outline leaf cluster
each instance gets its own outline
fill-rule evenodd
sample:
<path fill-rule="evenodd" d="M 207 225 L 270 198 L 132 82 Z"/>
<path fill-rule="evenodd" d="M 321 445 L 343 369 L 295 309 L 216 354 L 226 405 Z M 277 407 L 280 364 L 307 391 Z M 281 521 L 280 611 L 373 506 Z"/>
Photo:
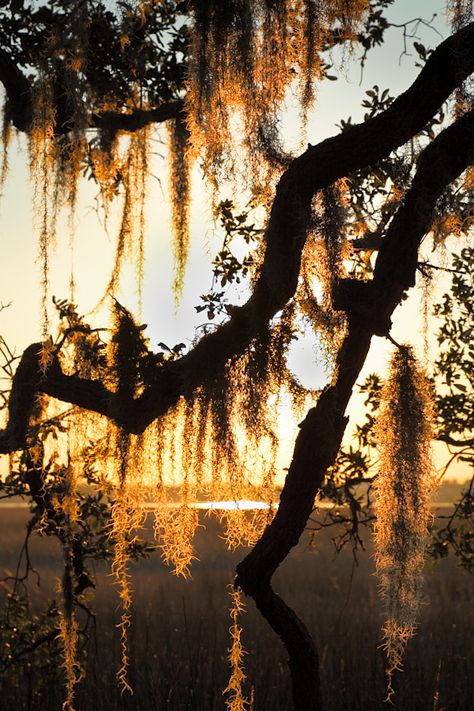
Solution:
<path fill-rule="evenodd" d="M 202 303 L 195 307 L 197 314 L 205 311 L 208 319 L 213 320 L 218 313 L 226 314 L 225 286 L 235 284 L 240 285 L 243 280 L 248 278 L 256 264 L 255 253 L 260 241 L 262 230 L 255 226 L 255 222 L 251 220 L 252 207 L 236 214 L 236 208 L 232 200 L 222 200 L 217 207 L 217 213 L 224 235 L 221 248 L 212 260 L 213 270 L 213 277 L 210 291 L 200 297 Z M 233 243 L 237 242 L 246 247 L 244 256 L 239 258 L 233 248 Z M 215 289 L 218 284 L 222 291 Z"/>
<path fill-rule="evenodd" d="M 125 106 L 134 94 L 134 87 L 138 81 L 142 93 L 141 100 L 147 100 L 154 104 L 176 98 L 183 89 L 184 82 L 183 61 L 187 51 L 187 32 L 185 24 L 177 22 L 175 2 L 156 3 L 153 13 L 148 14 L 145 21 L 137 3 L 119 2 L 114 5 L 96 0 L 88 3 L 88 42 L 84 48 L 85 56 L 82 71 L 87 88 L 87 101 L 91 103 L 91 109 L 109 104 Z M 73 44 L 77 39 L 69 28 L 74 20 L 74 14 L 79 12 L 78 4 L 71 8 L 71 0 L 55 0 L 46 3 L 2 2 L 0 9 L 0 46 L 8 49 L 9 54 L 16 64 L 32 78 L 36 77 L 39 68 L 53 70 L 59 84 L 67 73 Z"/>
<path fill-rule="evenodd" d="M 472 394 L 474 387 L 474 370 L 472 366 L 474 357 L 473 337 L 474 333 L 474 323 L 472 311 L 472 296 L 474 285 L 474 248 L 467 247 L 462 250 L 460 255 L 454 255 L 452 262 L 452 288 L 434 308 L 434 314 L 443 320 L 437 336 L 440 352 L 435 364 L 438 378 L 443 380 L 445 385 L 444 392 L 440 393 L 437 402 L 439 433 L 440 437 L 462 434 L 464 439 L 471 439 L 474 433 L 474 404 L 472 400 Z"/>

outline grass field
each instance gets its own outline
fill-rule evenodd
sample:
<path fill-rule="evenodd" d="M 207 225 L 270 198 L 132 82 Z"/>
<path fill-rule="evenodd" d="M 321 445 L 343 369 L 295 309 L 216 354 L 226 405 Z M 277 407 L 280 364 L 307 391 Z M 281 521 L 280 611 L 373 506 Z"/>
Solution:
<path fill-rule="evenodd" d="M 130 678 L 135 694 L 122 696 L 114 678 L 119 658 L 117 597 L 106 569 L 99 570 L 95 606 L 97 613 L 96 630 L 91 630 L 85 665 L 88 677 L 77 686 L 77 711 L 152 711 L 161 709 L 208 711 L 226 708 L 222 694 L 229 675 L 227 662 L 229 597 L 226 587 L 232 581 L 234 567 L 245 551 L 229 554 L 220 538 L 218 522 L 202 517 L 205 527 L 197 533 L 196 548 L 199 561 L 194 564 L 192 581 L 185 581 L 169 574 L 157 556 L 133 568 L 134 606 L 130 634 L 131 656 Z M 318 645 L 326 711 L 373 711 L 387 707 L 383 702 L 385 685 L 382 653 L 379 647 L 380 612 L 371 549 L 359 556 L 359 566 L 355 568 L 350 550 L 335 556 L 329 534 L 323 532 L 312 549 L 305 540 L 275 575 L 275 587 L 305 620 Z M 417 636 L 408 645 L 404 672 L 397 677 L 395 707 L 401 711 L 470 711 L 474 706 L 474 578 L 458 570 L 452 560 L 446 560 L 426 571 L 426 599 Z M 250 603 L 247 613 L 242 619 L 244 644 L 246 649 L 247 692 L 253 687 L 256 711 L 284 711 L 291 708 L 289 678 L 283 648 Z M 46 669 L 41 672 L 25 667 L 16 685 L 7 674 L 0 679 L 0 710 L 60 711 L 63 698 L 60 668 Z M 61 557 L 50 541 L 37 540 L 32 543 L 32 559 L 41 576 L 41 587 L 30 584 L 34 607 L 55 590 Z M 17 508 L 0 510 L 0 571 L 14 568 L 28 512 Z"/>

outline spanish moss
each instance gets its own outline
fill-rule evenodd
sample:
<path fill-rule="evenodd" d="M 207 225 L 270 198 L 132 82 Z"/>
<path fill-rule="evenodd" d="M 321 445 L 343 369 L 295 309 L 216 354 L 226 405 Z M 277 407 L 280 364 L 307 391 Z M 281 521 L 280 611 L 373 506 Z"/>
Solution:
<path fill-rule="evenodd" d="M 383 643 L 387 658 L 388 699 L 393 695 L 392 679 L 395 672 L 402 669 L 403 657 L 407 642 L 415 633 L 420 606 L 422 601 L 423 567 L 428 529 L 431 520 L 430 497 L 434 482 L 431 457 L 432 413 L 429 382 L 419 366 L 410 346 L 402 346 L 395 353 L 392 359 L 388 378 L 383 389 L 381 399 L 382 405 L 377 427 L 380 462 L 376 485 L 376 521 L 375 526 L 376 566 L 382 598 L 385 604 L 386 618 L 382 631 Z"/>
<path fill-rule="evenodd" d="M 287 160 L 281 149 L 278 132 L 278 116 L 296 72 L 301 74 L 302 106 L 306 112 L 314 100 L 313 80 L 319 76 L 319 61 L 317 50 L 321 48 L 330 30 L 336 27 L 349 38 L 361 21 L 369 4 L 364 0 L 349 2 L 323 2 L 279 0 L 269 1 L 234 0 L 224 3 L 214 1 L 195 4 L 188 83 L 187 108 L 192 144 L 203 154 L 205 172 L 215 185 L 221 177 L 236 176 L 236 150 L 244 151 L 244 159 L 238 164 L 254 185 L 260 185 L 269 167 L 277 171 Z M 244 136 L 243 141 L 236 146 L 234 124 L 236 119 Z M 262 173 L 262 162 L 266 167 Z"/>
<path fill-rule="evenodd" d="M 173 289 L 176 306 L 182 293 L 189 248 L 189 223 L 191 166 L 190 151 L 188 144 L 189 135 L 183 120 L 179 118 L 169 124 L 169 136 L 170 170 L 169 181 L 171 200 L 173 236 L 173 248 L 175 264 L 175 275 Z"/>

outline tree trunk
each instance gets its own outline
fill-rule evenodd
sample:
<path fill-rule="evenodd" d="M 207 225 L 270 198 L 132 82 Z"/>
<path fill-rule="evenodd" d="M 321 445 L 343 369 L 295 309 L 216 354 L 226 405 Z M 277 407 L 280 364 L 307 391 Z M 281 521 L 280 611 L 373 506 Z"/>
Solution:
<path fill-rule="evenodd" d="M 344 414 L 358 376 L 367 356 L 372 335 L 389 334 L 392 314 L 407 289 L 415 284 L 418 250 L 423 237 L 430 227 L 433 208 L 440 194 L 474 159 L 474 112 L 470 112 L 444 131 L 424 152 L 419 160 L 417 173 L 401 207 L 392 221 L 379 252 L 372 282 L 352 284 L 348 279 L 335 299 L 348 315 L 348 329 L 346 337 L 335 360 L 335 375 L 332 384 L 322 393 L 316 406 L 309 411 L 301 426 L 275 517 L 253 549 L 237 567 L 235 584 L 254 600 L 259 610 L 283 642 L 289 656 L 288 662 L 292 678 L 294 707 L 296 711 L 322 711 L 317 655 L 313 641 L 301 620 L 271 589 L 271 579 L 277 568 L 300 539 L 314 505 L 314 501 L 329 466 L 333 464 L 340 446 L 347 420 Z"/>

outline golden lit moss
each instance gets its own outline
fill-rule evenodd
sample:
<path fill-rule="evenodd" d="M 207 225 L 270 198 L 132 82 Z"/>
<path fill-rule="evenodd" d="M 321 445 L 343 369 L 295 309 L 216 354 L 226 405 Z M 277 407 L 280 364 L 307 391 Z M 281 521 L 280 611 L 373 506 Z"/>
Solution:
<path fill-rule="evenodd" d="M 64 546 L 65 570 L 63 576 L 61 588 L 62 598 L 63 602 L 59 617 L 59 638 L 62 644 L 63 658 L 62 666 L 64 670 L 66 685 L 66 698 L 63 704 L 64 711 L 74 711 L 74 693 L 75 687 L 81 678 L 81 673 L 80 666 L 77 660 L 78 624 L 74 610 L 73 599 L 73 581 L 72 550 L 69 544 Z"/>
<path fill-rule="evenodd" d="M 128 629 L 131 623 L 132 589 L 128 570 L 131 550 L 137 538 L 136 532 L 143 524 L 145 513 L 143 505 L 144 495 L 141 473 L 141 444 L 140 439 L 123 433 L 119 428 L 115 428 L 115 436 L 112 442 L 109 457 L 115 456 L 115 498 L 112 508 L 111 526 L 109 536 L 114 545 L 114 555 L 112 570 L 119 596 L 121 613 L 120 620 L 117 626 L 120 634 L 121 656 L 121 665 L 116 675 L 123 691 L 133 693 L 128 680 L 129 655 L 128 646 Z"/>
<path fill-rule="evenodd" d="M 49 470 L 54 471 L 62 490 L 51 497 L 51 503 L 56 514 L 62 522 L 58 528 L 58 537 L 62 546 L 64 571 L 59 586 L 61 601 L 59 608 L 58 637 L 62 650 L 62 667 L 64 671 L 66 696 L 63 706 L 66 711 L 74 711 L 74 690 L 81 677 L 80 667 L 77 658 L 78 624 L 75 613 L 74 587 L 73 548 L 74 532 L 73 528 L 79 519 L 79 508 L 77 502 L 76 484 L 73 469 L 69 466 L 62 468 L 58 464 L 59 458 L 56 439 L 52 444 L 38 439 L 34 446 L 29 447 L 29 455 L 37 467 L 41 466 L 45 460 Z M 48 530 L 51 524 L 51 515 L 45 507 L 39 527 Z M 45 411 L 43 406 L 40 410 Z"/>
<path fill-rule="evenodd" d="M 225 537 L 230 547 L 254 543 L 272 518 L 277 494 L 274 482 L 278 441 L 276 434 L 276 404 L 280 389 L 286 386 L 287 369 L 281 366 L 292 331 L 280 324 L 258 343 L 254 343 L 245 356 L 230 364 L 226 371 L 184 400 L 159 423 L 159 434 L 154 438 L 159 452 L 157 459 L 158 497 L 159 505 L 155 517 L 155 532 L 165 560 L 173 565 L 176 573 L 187 574 L 193 555 L 192 539 L 198 524 L 197 510 L 189 505 L 198 498 L 212 500 L 259 500 L 268 504 L 268 508 L 255 511 L 234 510 L 216 513 L 225 525 Z"/>
<path fill-rule="evenodd" d="M 227 548 L 232 551 L 239 547 L 245 547 L 254 546 L 261 536 L 266 527 L 272 520 L 274 513 L 274 509 L 270 508 L 266 509 L 258 509 L 248 510 L 237 508 L 221 511 L 215 510 L 214 514 L 223 524 L 223 535 Z M 242 500 L 255 500 L 255 495 L 250 499 L 251 493 L 246 496 L 242 496 Z"/>
<path fill-rule="evenodd" d="M 172 418 L 168 418 L 166 424 L 161 426 L 160 449 L 165 448 L 170 455 L 166 462 L 161 458 L 160 482 L 157 488 L 157 507 L 155 511 L 154 528 L 155 537 L 162 552 L 162 557 L 167 565 L 172 565 L 174 574 L 190 578 L 190 565 L 195 558 L 193 540 L 199 524 L 198 510 L 189 505 L 196 500 L 197 490 L 201 483 L 202 476 L 201 469 L 202 444 L 199 440 L 199 435 L 202 431 L 200 402 L 188 404 L 181 400 Z M 168 502 L 164 481 L 167 472 L 168 485 L 173 484 L 179 491 L 178 502 Z"/>
<path fill-rule="evenodd" d="M 164 430 L 162 420 L 158 419 L 151 424 L 140 437 L 141 447 L 141 480 L 148 497 L 151 500 L 159 500 L 160 493 L 164 486 L 163 471 L 164 452 L 163 450 L 166 446 L 164 442 Z M 155 496 L 158 491 L 158 497 Z"/>
<path fill-rule="evenodd" d="M 422 574 L 428 526 L 431 520 L 430 497 L 434 482 L 431 459 L 432 415 L 429 382 L 417 363 L 410 346 L 402 346 L 395 353 L 391 361 L 390 372 L 382 392 L 382 404 L 377 429 L 380 462 L 376 485 L 376 521 L 374 530 L 376 551 L 376 567 L 382 596 L 386 609 L 386 621 L 383 628 L 383 644 L 387 657 L 388 697 L 393 695 L 391 680 L 395 671 L 401 669 L 404 650 L 408 639 L 414 634 L 422 595 Z"/>
<path fill-rule="evenodd" d="M 117 158 L 107 157 L 107 154 L 99 153 L 104 162 L 100 167 L 105 171 L 111 171 L 103 176 L 104 185 L 114 184 L 114 174 L 119 175 L 123 190 L 122 216 L 117 241 L 114 265 L 106 293 L 114 295 L 118 287 L 123 264 L 126 258 L 135 263 L 139 309 L 141 309 L 144 267 L 145 207 L 147 190 L 150 143 L 150 127 L 145 127 L 128 136 L 128 145 L 125 157 L 117 169 Z"/>
<path fill-rule="evenodd" d="M 188 486 L 187 496 L 192 493 L 202 492 L 206 486 L 206 477 L 208 473 L 208 443 L 207 420 L 200 397 L 195 397 L 191 402 L 183 403 L 182 417 L 183 421 L 181 456 L 181 466 L 183 473 L 183 486 Z M 192 489 L 188 490 L 190 485 Z"/>
<path fill-rule="evenodd" d="M 306 242 L 302 257 L 302 278 L 296 296 L 297 304 L 303 315 L 322 338 L 322 343 L 326 350 L 326 355 L 332 362 L 332 357 L 338 350 L 344 336 L 346 321 L 344 313 L 333 309 L 333 291 L 339 280 L 346 275 L 344 260 L 349 256 L 349 248 L 345 233 L 346 205 L 344 182 L 340 181 L 334 185 L 322 191 L 317 197 L 314 204 L 315 214 L 315 229 Z"/>
<path fill-rule="evenodd" d="M 65 20 L 50 37 L 50 49 L 52 60 L 52 66 L 49 71 L 53 84 L 53 97 L 56 107 L 56 135 L 55 139 L 57 152 L 56 162 L 57 200 L 61 203 L 67 204 L 73 214 L 76 205 L 78 180 L 81 175 L 88 148 L 86 133 L 89 123 L 87 109 L 87 87 L 85 77 L 86 62 L 89 40 L 89 10 L 87 0 L 71 0 Z"/>
<path fill-rule="evenodd" d="M 326 252 L 323 268 L 323 276 L 325 287 L 329 297 L 336 281 L 344 275 L 343 258 L 347 256 L 347 242 L 345 236 L 345 226 L 347 211 L 346 187 L 344 181 L 340 181 L 326 188 L 321 193 L 321 222 L 319 228 Z"/>
<path fill-rule="evenodd" d="M 322 43 L 321 33 L 318 30 L 318 4 L 312 0 L 306 1 L 306 13 L 302 23 L 302 36 L 305 38 L 301 52 L 301 74 L 300 85 L 301 103 L 303 111 L 303 118 L 306 119 L 306 114 L 309 108 L 313 105 L 315 98 L 314 88 L 315 80 L 320 70 L 320 61 L 318 51 L 321 47 Z"/>
<path fill-rule="evenodd" d="M 110 536 L 114 542 L 114 558 L 112 569 L 118 591 L 120 602 L 120 620 L 117 626 L 120 635 L 121 657 L 121 665 L 116 675 L 123 691 L 132 692 L 128 679 L 129 658 L 128 653 L 128 629 L 131 623 L 131 613 L 132 593 L 128 568 L 129 558 L 128 554 L 129 542 L 126 533 L 130 524 L 130 511 L 128 505 L 127 486 L 123 486 L 117 492 L 115 502 L 112 509 L 112 525 Z"/>
<path fill-rule="evenodd" d="M 239 430 L 241 415 L 237 398 L 236 381 L 232 381 L 229 371 L 223 378 L 216 381 L 212 384 L 213 393 L 201 393 L 201 397 L 207 397 L 206 407 L 209 420 L 209 457 L 212 475 L 212 479 L 210 483 L 210 493 L 212 500 L 224 496 L 233 500 L 238 500 L 242 497 L 246 479 L 246 471 L 242 463 L 242 449 L 239 441 L 243 439 L 245 429 Z M 253 432 L 253 437 L 258 436 Z"/>
<path fill-rule="evenodd" d="M 421 302 L 422 326 L 421 332 L 423 339 L 423 355 L 426 362 L 428 362 L 430 358 L 430 327 L 430 318 L 433 312 L 433 302 L 435 282 L 431 273 L 425 271 L 420 273 L 419 281 L 421 290 L 420 298 Z"/>
<path fill-rule="evenodd" d="M 100 133 L 95 144 L 89 146 L 89 156 L 91 165 L 92 173 L 99 187 L 102 204 L 106 217 L 108 216 L 111 202 L 117 194 L 122 174 L 122 161 L 118 149 L 118 138 L 117 133 L 108 131 L 104 128 Z"/>
<path fill-rule="evenodd" d="M 144 272 L 144 264 L 145 254 L 144 250 L 145 228 L 145 205 L 147 192 L 149 154 L 149 148 L 150 130 L 148 126 L 134 136 L 134 151 L 136 155 L 134 161 L 132 188 L 135 194 L 135 199 L 137 203 L 136 238 L 136 260 L 135 258 L 138 295 L 138 307 L 141 312 L 142 305 L 142 295 Z"/>
<path fill-rule="evenodd" d="M 88 126 L 87 95 L 84 73 L 87 52 L 89 24 L 88 3 L 81 0 L 72 0 L 64 21 L 48 37 L 48 59 L 44 59 L 33 92 L 33 117 L 29 135 L 30 168 L 34 192 L 34 212 L 38 224 L 40 260 L 42 265 L 43 313 L 43 328 L 45 335 L 48 329 L 48 316 L 47 312 L 49 253 L 55 237 L 55 228 L 58 212 L 67 203 L 71 213 L 70 224 L 73 224 L 73 216 L 77 198 L 77 187 L 87 152 L 86 130 Z"/>
<path fill-rule="evenodd" d="M 169 146 L 170 164 L 169 185 L 171 200 L 173 237 L 173 247 L 175 263 L 175 275 L 173 287 L 176 306 L 182 293 L 189 248 L 189 224 L 191 165 L 190 151 L 188 147 L 188 131 L 182 119 L 177 119 L 168 123 L 169 135 Z"/>
<path fill-rule="evenodd" d="M 9 149 L 12 133 L 12 126 L 6 108 L 5 102 L 2 108 L 3 115 L 2 132 L 1 136 L 2 144 L 2 154 L 0 168 L 0 190 L 2 190 L 4 186 L 8 174 L 9 166 Z"/>
<path fill-rule="evenodd" d="M 38 224 L 39 242 L 39 254 L 42 271 L 41 285 L 42 289 L 42 307 L 43 335 L 46 339 L 48 331 L 48 309 L 49 253 L 55 237 L 55 224 L 57 212 L 57 204 L 54 199 L 54 182 L 53 178 L 58 156 L 56 144 L 54 140 L 54 131 L 56 119 L 56 114 L 53 103 L 53 88 L 50 81 L 45 77 L 41 77 L 38 81 L 34 94 L 34 108 L 32 125 L 29 136 L 30 170 L 33 187 L 33 203 L 35 218 Z"/>
<path fill-rule="evenodd" d="M 199 517 L 198 510 L 190 506 L 186 498 L 186 493 L 181 492 L 182 503 L 178 505 L 168 505 L 163 499 L 155 512 L 154 530 L 156 539 L 161 550 L 161 554 L 165 564 L 174 566 L 172 572 L 185 578 L 190 578 L 190 564 L 197 558 L 194 554 L 193 539 L 199 524 Z"/>
<path fill-rule="evenodd" d="M 143 327 L 138 326 L 130 312 L 114 299 L 112 303 L 112 335 L 108 350 L 109 378 L 111 386 L 115 389 L 117 396 L 116 400 L 117 414 L 123 416 L 130 402 L 143 389 L 143 381 L 141 367 L 143 358 L 148 354 L 147 341 L 143 334 Z"/>
<path fill-rule="evenodd" d="M 473 189 L 474 187 L 474 169 L 471 165 L 465 172 L 464 176 L 463 189 L 467 191 Z"/>
<path fill-rule="evenodd" d="M 286 363 L 286 352 L 293 333 L 291 322 L 285 312 L 280 323 L 251 344 L 244 356 L 230 363 L 222 374 L 206 383 L 206 387 L 194 394 L 200 403 L 194 427 L 200 445 L 200 489 L 207 488 L 211 500 L 226 498 L 235 501 L 246 499 L 261 500 L 271 505 L 276 496 L 274 483 L 276 458 L 278 449 L 277 424 L 278 400 L 283 389 L 290 394 L 296 407 L 301 404 L 303 390 L 289 373 Z M 242 516 L 238 511 L 225 516 L 235 533 L 229 532 L 229 540 L 236 540 L 240 538 Z M 267 514 L 257 512 L 254 523 L 246 528 L 253 540 L 252 529 L 260 531 L 268 520 Z"/>
<path fill-rule="evenodd" d="M 61 497 L 53 500 L 53 504 L 63 520 L 60 537 L 63 550 L 64 564 L 64 571 L 61 583 L 62 606 L 60 610 L 59 625 L 59 636 L 62 646 L 63 660 L 62 664 L 65 674 L 66 698 L 63 705 L 64 711 L 74 711 L 74 693 L 75 687 L 81 678 L 81 669 L 77 658 L 78 624 L 74 607 L 74 581 L 73 552 L 74 528 L 80 520 L 80 509 L 77 497 L 77 482 L 74 469 L 68 456 L 68 464 L 63 471 L 63 492 Z M 50 458 L 50 464 L 57 455 L 55 451 Z"/>
<path fill-rule="evenodd" d="M 77 497 L 77 491 L 78 483 L 75 469 L 69 456 L 68 466 L 65 469 L 65 490 L 61 508 L 68 523 L 68 525 L 71 529 L 80 519 L 80 509 Z"/>
<path fill-rule="evenodd" d="M 249 711 L 253 706 L 252 702 L 244 698 L 242 686 L 246 678 L 243 662 L 244 651 L 241 639 L 241 628 L 238 623 L 239 617 L 245 610 L 245 606 L 242 600 L 241 592 L 229 585 L 232 604 L 230 609 L 231 625 L 229 630 L 231 637 L 231 646 L 229 650 L 229 660 L 231 668 L 231 675 L 227 686 L 223 693 L 228 695 L 226 699 L 226 705 L 229 711 Z"/>
<path fill-rule="evenodd" d="M 258 184 L 269 167 L 277 168 L 286 162 L 277 135 L 278 114 L 284 103 L 286 93 L 297 72 L 301 75 L 301 99 L 304 110 L 308 109 L 314 98 L 313 81 L 320 73 L 319 51 L 333 28 L 348 38 L 353 36 L 368 7 L 368 0 L 336 2 L 309 0 L 256 0 L 232 0 L 225 3 L 213 1 L 193 4 L 194 20 L 188 76 L 187 111 L 192 144 L 203 154 L 205 171 L 211 180 L 217 182 L 222 175 L 235 175 L 236 168 L 235 157 L 238 151 L 244 151 L 239 167 Z M 232 148 L 235 116 L 244 140 Z M 264 161 L 264 174 L 258 175 Z"/>

